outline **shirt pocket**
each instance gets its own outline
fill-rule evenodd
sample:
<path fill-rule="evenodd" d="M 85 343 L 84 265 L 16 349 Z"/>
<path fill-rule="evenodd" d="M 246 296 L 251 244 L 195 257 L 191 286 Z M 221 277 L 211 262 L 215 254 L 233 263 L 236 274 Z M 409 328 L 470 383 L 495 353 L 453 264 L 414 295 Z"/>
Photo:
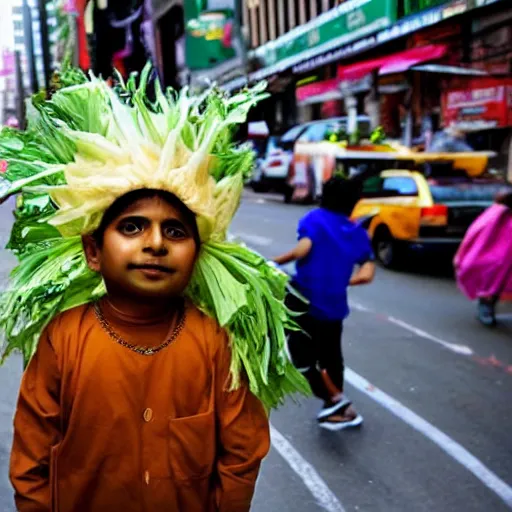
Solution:
<path fill-rule="evenodd" d="M 216 422 L 214 410 L 197 415 L 169 420 L 169 462 L 173 478 L 177 480 L 199 479 L 211 474 L 216 456 Z"/>

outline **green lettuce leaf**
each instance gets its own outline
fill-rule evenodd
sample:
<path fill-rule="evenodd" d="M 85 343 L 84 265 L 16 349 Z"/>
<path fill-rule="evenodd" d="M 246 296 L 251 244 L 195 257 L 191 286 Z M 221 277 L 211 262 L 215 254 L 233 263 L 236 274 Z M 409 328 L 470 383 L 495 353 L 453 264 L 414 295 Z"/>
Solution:
<path fill-rule="evenodd" d="M 239 387 L 241 372 L 246 373 L 251 391 L 262 400 L 263 404 L 269 409 L 281 405 L 288 394 L 299 393 L 306 395 L 311 393 L 308 383 L 292 364 L 286 352 L 286 331 L 298 329 L 292 314 L 284 305 L 288 276 L 269 265 L 262 257 L 242 246 L 226 242 L 218 243 L 211 242 L 204 245 L 188 290 L 187 294 L 198 307 L 217 320 L 230 334 L 232 352 L 231 375 L 233 388 Z"/>

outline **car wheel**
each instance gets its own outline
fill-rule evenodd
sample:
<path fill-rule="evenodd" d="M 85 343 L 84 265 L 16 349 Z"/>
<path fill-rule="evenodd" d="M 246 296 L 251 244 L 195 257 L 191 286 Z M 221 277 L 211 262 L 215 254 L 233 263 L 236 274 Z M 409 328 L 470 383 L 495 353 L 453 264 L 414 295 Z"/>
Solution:
<path fill-rule="evenodd" d="M 373 238 L 373 246 L 376 258 L 385 268 L 396 268 L 399 266 L 401 258 L 400 251 L 395 240 L 391 234 L 388 228 L 383 227 L 378 228 Z"/>

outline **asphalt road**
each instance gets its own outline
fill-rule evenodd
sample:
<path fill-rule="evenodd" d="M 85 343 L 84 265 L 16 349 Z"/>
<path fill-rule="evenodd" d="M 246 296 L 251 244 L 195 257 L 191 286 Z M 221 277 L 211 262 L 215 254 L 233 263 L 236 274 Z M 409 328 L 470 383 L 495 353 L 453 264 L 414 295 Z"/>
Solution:
<path fill-rule="evenodd" d="M 404 272 L 379 271 L 375 284 L 351 291 L 352 314 L 347 323 L 343 342 L 347 365 L 347 391 L 366 420 L 361 430 L 333 433 L 319 430 L 314 419 L 319 404 L 314 399 L 288 404 L 272 414 L 273 448 L 263 467 L 258 484 L 253 511 L 292 512 L 395 511 L 399 512 L 454 511 L 466 512 L 487 511 L 498 512 L 512 509 L 512 305 L 502 306 L 499 327 L 495 330 L 483 329 L 474 318 L 474 306 L 462 297 L 448 273 L 437 271 L 435 261 L 414 263 Z M 266 256 L 272 256 L 290 248 L 294 242 L 297 221 L 307 210 L 303 207 L 283 204 L 276 196 L 247 194 L 233 225 L 232 233 Z M 21 369 L 21 359 L 14 357 L 0 369 L 0 512 L 13 510 L 7 471 L 12 416 Z M 10 222 L 10 205 L 4 205 L 0 210 L 0 241 L 4 242 Z M 0 279 L 4 279 L 14 260 L 4 252 L 0 252 Z"/>

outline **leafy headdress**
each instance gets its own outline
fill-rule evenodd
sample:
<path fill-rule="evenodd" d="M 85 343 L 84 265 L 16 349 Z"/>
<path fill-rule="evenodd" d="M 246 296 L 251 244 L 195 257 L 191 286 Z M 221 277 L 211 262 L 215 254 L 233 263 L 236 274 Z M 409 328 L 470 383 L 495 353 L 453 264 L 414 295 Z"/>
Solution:
<path fill-rule="evenodd" d="M 95 230 L 107 208 L 119 197 L 130 191 L 143 188 L 162 189 L 173 193 L 196 215 L 201 241 L 201 252 L 186 294 L 202 311 L 215 318 L 230 334 L 232 348 L 231 379 L 233 388 L 239 386 L 242 371 L 247 375 L 251 390 L 270 408 L 280 404 L 287 393 L 308 392 L 308 386 L 292 365 L 285 351 L 285 329 L 295 326 L 284 304 L 287 278 L 256 253 L 241 245 L 227 241 L 227 230 L 240 202 L 244 180 L 253 168 L 253 154 L 249 147 L 232 144 L 233 128 L 245 121 L 250 108 L 264 96 L 262 85 L 229 98 L 214 87 L 199 97 L 189 95 L 188 90 L 163 92 L 157 82 L 154 103 L 148 100 L 146 89 L 150 69 L 146 67 L 137 86 L 134 78 L 120 85 L 116 93 L 101 80 L 70 70 L 60 79 L 60 87 L 49 100 L 34 97 L 28 108 L 28 128 L 26 132 L 4 129 L 0 135 L 0 160 L 7 162 L 7 170 L 0 178 L 0 198 L 19 192 L 15 214 L 16 219 L 8 246 L 20 259 L 0 305 L 0 328 L 4 333 L 3 360 L 14 350 L 20 350 L 27 362 L 34 353 L 41 330 L 60 312 L 100 298 L 106 292 L 101 276 L 88 269 L 80 237 Z"/>

